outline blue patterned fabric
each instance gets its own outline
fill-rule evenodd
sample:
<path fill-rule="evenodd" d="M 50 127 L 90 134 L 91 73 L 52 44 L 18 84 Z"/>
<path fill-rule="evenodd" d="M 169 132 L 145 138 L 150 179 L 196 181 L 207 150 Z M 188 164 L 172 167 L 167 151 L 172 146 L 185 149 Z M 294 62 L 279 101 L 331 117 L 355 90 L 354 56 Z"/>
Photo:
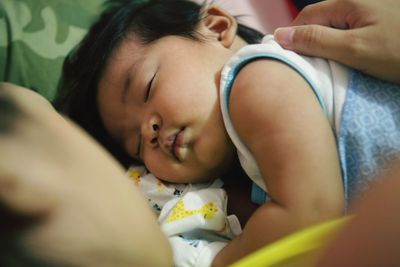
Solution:
<path fill-rule="evenodd" d="M 397 157 L 400 151 L 400 85 L 390 83 L 367 76 L 354 70 L 351 75 L 347 94 L 342 113 L 341 127 L 338 138 L 340 158 L 342 167 L 346 198 L 349 202 L 356 193 L 365 189 L 374 178 L 379 170 L 383 169 L 390 162 Z"/>

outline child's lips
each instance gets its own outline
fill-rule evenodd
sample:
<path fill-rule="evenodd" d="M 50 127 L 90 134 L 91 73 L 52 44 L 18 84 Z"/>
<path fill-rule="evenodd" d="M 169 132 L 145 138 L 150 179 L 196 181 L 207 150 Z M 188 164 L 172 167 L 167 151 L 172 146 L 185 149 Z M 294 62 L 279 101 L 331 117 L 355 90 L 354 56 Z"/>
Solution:
<path fill-rule="evenodd" d="M 167 141 L 167 145 L 168 149 L 174 157 L 176 159 L 179 161 L 182 161 L 184 157 L 186 151 L 185 136 L 185 128 L 183 128 L 173 135 L 168 138 Z"/>

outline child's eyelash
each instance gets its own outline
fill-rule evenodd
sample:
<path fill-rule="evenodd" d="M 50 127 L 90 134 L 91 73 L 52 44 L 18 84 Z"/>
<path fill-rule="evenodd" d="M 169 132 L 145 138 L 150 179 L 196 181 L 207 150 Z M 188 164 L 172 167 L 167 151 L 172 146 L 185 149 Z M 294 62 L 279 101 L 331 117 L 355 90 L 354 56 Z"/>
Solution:
<path fill-rule="evenodd" d="M 147 102 L 148 100 L 150 95 L 153 82 L 154 79 L 157 73 L 155 73 L 149 82 L 147 87 L 145 95 L 144 102 Z"/>

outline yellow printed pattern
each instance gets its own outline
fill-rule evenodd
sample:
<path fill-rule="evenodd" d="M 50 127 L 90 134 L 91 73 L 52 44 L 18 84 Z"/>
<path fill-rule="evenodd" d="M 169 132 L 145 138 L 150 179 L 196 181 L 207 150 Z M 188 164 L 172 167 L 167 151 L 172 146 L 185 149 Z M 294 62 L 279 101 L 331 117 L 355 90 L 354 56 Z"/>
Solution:
<path fill-rule="evenodd" d="M 191 210 L 187 210 L 184 203 L 183 199 L 182 199 L 180 200 L 179 200 L 175 207 L 171 212 L 169 216 L 166 221 L 166 223 L 171 223 L 188 217 L 194 215 L 198 214 L 202 214 L 204 218 L 204 219 L 208 220 L 212 219 L 215 214 L 218 210 L 217 206 L 212 202 L 209 202 L 200 208 L 199 209 Z"/>
<path fill-rule="evenodd" d="M 141 172 L 135 169 L 132 169 L 128 170 L 128 177 L 132 179 L 136 186 L 138 186 L 140 182 L 141 174 Z"/>

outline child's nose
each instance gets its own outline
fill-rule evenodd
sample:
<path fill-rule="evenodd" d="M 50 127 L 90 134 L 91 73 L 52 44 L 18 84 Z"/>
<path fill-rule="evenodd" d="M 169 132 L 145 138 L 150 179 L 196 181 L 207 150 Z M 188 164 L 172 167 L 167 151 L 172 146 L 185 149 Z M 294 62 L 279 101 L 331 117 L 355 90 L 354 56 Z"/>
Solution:
<path fill-rule="evenodd" d="M 153 147 L 157 146 L 158 145 L 159 133 L 161 126 L 161 119 L 156 115 L 152 116 L 146 120 L 145 121 L 142 126 L 142 135 L 144 138 L 145 143 L 149 144 Z"/>

